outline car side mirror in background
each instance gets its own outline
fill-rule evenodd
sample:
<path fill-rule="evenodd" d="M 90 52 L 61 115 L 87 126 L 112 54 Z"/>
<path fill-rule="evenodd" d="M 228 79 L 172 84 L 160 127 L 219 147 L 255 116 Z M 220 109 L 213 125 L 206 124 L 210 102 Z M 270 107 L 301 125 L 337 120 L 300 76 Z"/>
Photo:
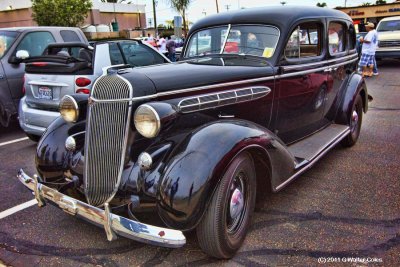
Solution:
<path fill-rule="evenodd" d="M 11 56 L 8 61 L 9 63 L 14 64 L 18 64 L 22 62 L 25 59 L 29 58 L 29 52 L 25 50 L 18 50 L 16 54 L 16 56 Z"/>

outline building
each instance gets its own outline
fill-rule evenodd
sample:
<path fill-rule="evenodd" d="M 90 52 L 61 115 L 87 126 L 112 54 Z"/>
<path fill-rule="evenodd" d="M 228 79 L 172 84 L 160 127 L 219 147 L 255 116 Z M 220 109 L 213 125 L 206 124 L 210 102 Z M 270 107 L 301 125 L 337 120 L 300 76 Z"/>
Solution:
<path fill-rule="evenodd" d="M 142 29 L 146 27 L 146 20 L 145 5 L 125 4 L 104 3 L 97 0 L 92 0 L 93 6 L 88 15 L 84 24 L 95 25 L 104 24 L 108 25 L 116 19 L 120 30 Z M 38 26 L 32 18 L 32 5 L 31 0 L 20 0 L 16 1 L 12 0 L 2 0 L 0 3 L 0 28 L 9 27 Z"/>
<path fill-rule="evenodd" d="M 365 31 L 363 24 L 367 22 L 371 22 L 376 25 L 380 20 L 386 17 L 395 16 L 400 16 L 400 1 L 395 1 L 397 2 L 392 3 L 373 5 L 362 6 L 350 7 L 337 7 L 336 9 L 340 10 L 344 12 L 350 16 L 353 20 L 356 27 L 359 31 Z"/>

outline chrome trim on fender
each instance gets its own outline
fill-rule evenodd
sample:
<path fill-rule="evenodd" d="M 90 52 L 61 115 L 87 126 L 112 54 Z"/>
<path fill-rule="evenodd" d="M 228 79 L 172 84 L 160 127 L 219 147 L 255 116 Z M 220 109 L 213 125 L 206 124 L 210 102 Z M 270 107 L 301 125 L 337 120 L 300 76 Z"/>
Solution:
<path fill-rule="evenodd" d="M 177 248 L 182 246 L 186 243 L 186 239 L 181 231 L 144 224 L 115 214 L 111 213 L 110 209 L 103 210 L 63 194 L 43 184 L 38 182 L 38 177 L 34 178 L 29 177 L 21 168 L 18 173 L 17 178 L 29 189 L 35 192 L 35 198 L 40 201 L 39 203 L 44 204 L 45 199 L 52 202 L 57 205 L 63 210 L 69 214 L 78 216 L 98 226 L 104 227 L 106 231 L 112 231 L 109 233 L 115 233 L 121 236 L 141 242 L 164 247 Z M 116 236 L 111 235 L 111 239 Z"/>
<path fill-rule="evenodd" d="M 261 98 L 269 94 L 271 91 L 270 87 L 261 86 L 257 87 L 250 87 L 233 90 L 218 92 L 210 94 L 201 95 L 193 97 L 186 98 L 182 100 L 178 103 L 178 108 L 179 112 L 186 113 L 194 112 L 202 110 L 210 109 L 243 102 L 250 101 Z"/>

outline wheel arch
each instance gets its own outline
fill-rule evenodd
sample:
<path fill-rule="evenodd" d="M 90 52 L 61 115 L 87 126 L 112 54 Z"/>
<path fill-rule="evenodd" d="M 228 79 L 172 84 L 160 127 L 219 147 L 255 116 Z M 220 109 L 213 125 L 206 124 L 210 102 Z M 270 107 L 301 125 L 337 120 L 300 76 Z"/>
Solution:
<path fill-rule="evenodd" d="M 226 170 L 230 164 L 240 153 L 247 152 L 251 155 L 255 166 L 257 186 L 256 199 L 258 203 L 263 202 L 266 191 L 270 192 L 274 184 L 273 173 L 280 174 L 281 168 L 285 168 L 289 174 L 294 169 L 294 159 L 284 147 L 279 139 L 270 131 L 251 122 L 239 120 L 229 120 L 216 122 L 201 127 L 181 143 L 185 145 L 184 151 L 177 144 L 162 175 L 158 195 L 157 210 L 162 220 L 170 227 L 186 231 L 194 229 L 202 218 L 210 203 L 212 197 Z M 228 136 L 215 135 L 215 127 L 223 132 L 230 131 Z M 208 149 L 203 147 L 205 142 L 210 143 L 205 146 L 214 148 L 212 155 L 204 152 Z M 273 171 L 272 166 L 279 161 L 281 167 Z M 284 172 L 284 176 L 289 175 Z"/>

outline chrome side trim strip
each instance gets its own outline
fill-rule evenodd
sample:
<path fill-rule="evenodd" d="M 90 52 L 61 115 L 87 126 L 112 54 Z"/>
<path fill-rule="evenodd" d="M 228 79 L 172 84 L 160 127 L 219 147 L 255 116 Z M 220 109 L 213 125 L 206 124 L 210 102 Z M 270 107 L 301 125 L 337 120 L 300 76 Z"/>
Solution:
<path fill-rule="evenodd" d="M 210 94 L 206 94 L 193 97 L 186 98 L 182 100 L 178 103 L 178 111 L 183 113 L 187 113 L 194 112 L 202 110 L 211 109 L 232 104 L 250 101 L 261 98 L 269 94 L 271 91 L 270 87 L 261 86 L 257 87 L 249 87 L 233 90 L 218 92 Z"/>
<path fill-rule="evenodd" d="M 181 89 L 165 92 L 155 94 L 146 96 L 136 97 L 129 99 L 124 99 L 102 100 L 96 99 L 92 97 L 92 100 L 96 102 L 109 102 L 132 101 L 136 101 L 152 99 L 167 96 L 192 92 L 207 90 L 215 89 L 220 87 L 241 85 L 243 84 L 261 82 L 277 79 L 279 79 L 301 75 L 312 73 L 318 71 L 322 71 L 329 67 L 327 66 L 301 71 L 286 74 L 250 79 L 232 82 L 222 83 L 212 85 L 202 86 L 190 88 Z M 341 66 L 352 63 L 358 60 L 358 58 L 354 58 L 354 59 L 343 62 L 334 65 L 328 66 L 333 68 Z"/>
<path fill-rule="evenodd" d="M 301 169 L 285 181 L 276 187 L 275 192 L 279 191 L 291 182 L 302 174 L 309 169 L 320 159 L 326 154 L 344 138 L 350 133 L 350 128 L 349 128 L 340 135 L 338 136 L 336 140 L 326 147 L 319 155 L 315 157 L 310 161 Z M 302 166 L 305 164 L 303 163 L 300 165 Z"/>
<path fill-rule="evenodd" d="M 71 215 L 80 217 L 97 226 L 103 227 L 119 235 L 130 239 L 149 244 L 165 247 L 176 248 L 181 247 L 186 243 L 186 239 L 181 231 L 146 224 L 111 213 L 111 209 L 104 210 L 93 206 L 63 194 L 56 190 L 38 182 L 39 178 L 38 177 L 34 178 L 29 177 L 22 169 L 18 172 L 17 177 L 20 182 L 30 190 L 35 192 L 35 198 L 41 201 L 42 206 L 46 203 L 45 200 L 49 201 L 55 204 L 62 210 Z"/>

